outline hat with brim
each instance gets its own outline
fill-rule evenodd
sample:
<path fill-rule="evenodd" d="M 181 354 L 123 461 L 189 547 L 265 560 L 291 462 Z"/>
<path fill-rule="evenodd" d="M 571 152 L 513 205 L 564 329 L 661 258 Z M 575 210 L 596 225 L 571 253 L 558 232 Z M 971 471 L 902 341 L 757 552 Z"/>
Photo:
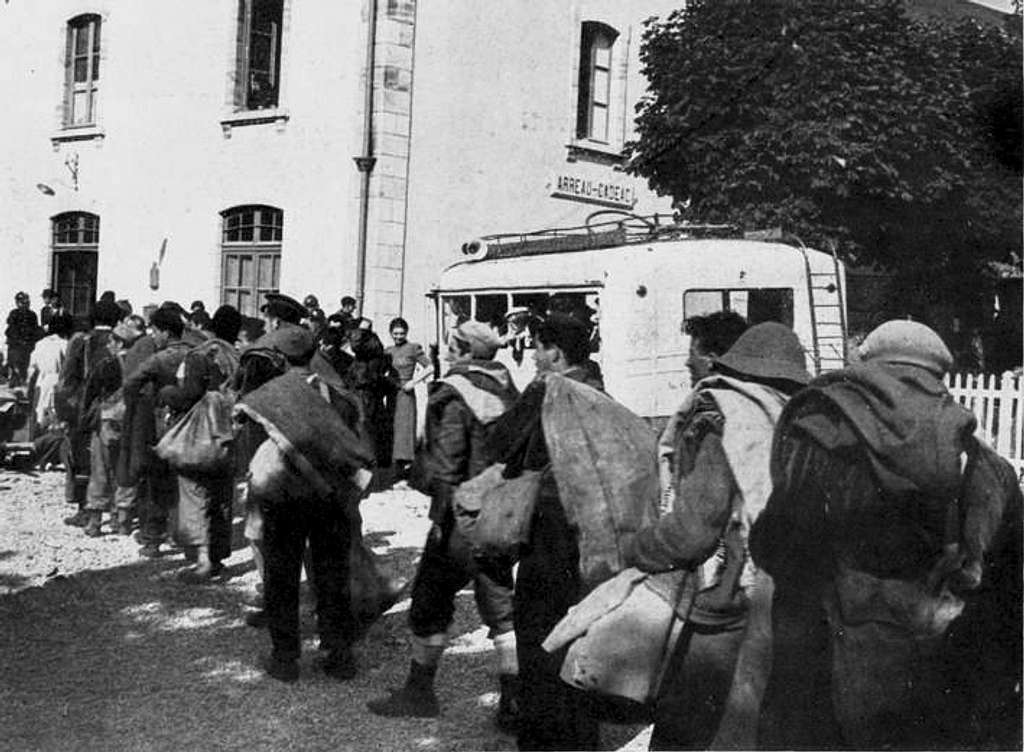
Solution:
<path fill-rule="evenodd" d="M 805 385 L 812 379 L 806 369 L 805 351 L 795 333 L 788 327 L 778 322 L 764 322 L 747 329 L 724 355 L 713 359 L 718 371 L 724 369 L 739 375 L 762 380 L 783 380 Z"/>
<path fill-rule="evenodd" d="M 515 306 L 508 310 L 509 311 L 505 314 L 505 318 L 509 318 L 514 316 L 523 315 L 530 315 L 530 308 L 523 306 Z"/>
<path fill-rule="evenodd" d="M 308 317 L 309 313 L 305 306 L 289 296 L 279 293 L 266 293 L 266 303 L 259 309 L 268 315 L 297 325 L 304 318 Z"/>

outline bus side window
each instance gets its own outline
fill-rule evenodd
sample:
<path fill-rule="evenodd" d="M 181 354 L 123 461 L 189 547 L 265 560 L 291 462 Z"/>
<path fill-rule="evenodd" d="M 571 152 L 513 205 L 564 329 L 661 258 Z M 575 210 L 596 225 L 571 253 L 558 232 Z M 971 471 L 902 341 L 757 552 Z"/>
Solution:
<path fill-rule="evenodd" d="M 544 292 L 536 292 L 534 293 L 515 293 L 512 297 L 512 306 L 528 308 L 532 316 L 544 316 L 547 310 L 548 304 L 549 294 Z"/>
<path fill-rule="evenodd" d="M 504 334 L 506 327 L 505 316 L 508 310 L 508 298 L 506 294 L 483 294 L 475 296 L 475 320 L 488 324 L 499 333 Z"/>
<path fill-rule="evenodd" d="M 776 321 L 792 328 L 794 321 L 793 289 L 789 288 L 757 288 L 747 289 L 738 288 L 734 289 L 686 290 L 683 296 L 683 320 L 724 310 L 732 311 L 744 317 L 751 325 L 767 321 Z"/>

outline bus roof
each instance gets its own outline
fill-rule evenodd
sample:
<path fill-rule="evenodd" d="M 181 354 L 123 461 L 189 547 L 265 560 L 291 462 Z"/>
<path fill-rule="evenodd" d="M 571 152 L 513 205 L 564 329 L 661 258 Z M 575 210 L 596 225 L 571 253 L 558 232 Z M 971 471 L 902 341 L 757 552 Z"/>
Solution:
<path fill-rule="evenodd" d="M 572 288 L 602 286 L 609 270 L 625 267 L 642 261 L 645 266 L 651 264 L 669 274 L 711 264 L 717 268 L 741 269 L 804 272 L 804 260 L 800 248 L 780 243 L 735 239 L 685 239 L 660 241 L 593 250 L 572 251 L 508 258 L 460 261 L 444 270 L 434 292 L 449 292 L 490 289 Z M 831 266 L 831 257 L 819 251 L 805 249 L 813 267 L 826 261 Z"/>

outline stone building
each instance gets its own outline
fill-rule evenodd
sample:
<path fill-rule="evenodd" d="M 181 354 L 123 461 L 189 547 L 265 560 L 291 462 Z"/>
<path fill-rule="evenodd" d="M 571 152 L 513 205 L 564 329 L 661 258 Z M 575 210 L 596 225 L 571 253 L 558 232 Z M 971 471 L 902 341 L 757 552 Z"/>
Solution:
<path fill-rule="evenodd" d="M 416 5 L 412 0 L 303 0 L 210 0 L 182 5 L 143 0 L 9 0 L 0 6 L 0 44 L 5 61 L 0 83 L 6 114 L 0 152 L 0 306 L 22 288 L 33 294 L 52 286 L 83 321 L 95 296 L 107 288 L 141 306 L 164 300 L 230 302 L 252 315 L 263 292 L 280 290 L 299 298 L 313 292 L 330 313 L 344 294 L 360 296 L 364 312 L 384 329 L 389 316 L 405 314 L 425 341 L 430 314 L 424 295 L 467 238 L 493 232 L 582 223 L 594 210 L 667 211 L 669 205 L 622 171 L 622 143 L 630 137 L 633 108 L 644 89 L 638 59 L 642 18 L 672 9 L 674 2 L 615 3 L 611 1 L 484 3 L 454 0 Z"/>

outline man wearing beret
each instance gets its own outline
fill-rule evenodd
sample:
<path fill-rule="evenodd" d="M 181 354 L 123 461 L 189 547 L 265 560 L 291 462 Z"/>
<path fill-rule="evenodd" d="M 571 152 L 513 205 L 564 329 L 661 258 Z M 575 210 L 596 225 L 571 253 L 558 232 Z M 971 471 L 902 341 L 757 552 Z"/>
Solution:
<path fill-rule="evenodd" d="M 349 554 L 351 546 L 357 543 L 358 528 L 353 516 L 369 477 L 370 449 L 361 433 L 359 407 L 352 396 L 329 387 L 308 366 L 317 346 L 309 330 L 289 325 L 267 333 L 265 345 L 285 356 L 288 370 L 243 396 L 235 413 L 264 428 L 266 437 L 250 460 L 249 501 L 259 505 L 263 519 L 262 539 L 265 558 L 265 617 L 274 649 L 260 664 L 270 676 L 286 683 L 298 680 L 301 643 L 299 612 L 300 574 L 308 541 L 311 577 L 316 589 L 316 607 L 323 671 L 332 678 L 348 681 L 357 673 L 352 647 L 361 627 L 352 607 Z"/>
<path fill-rule="evenodd" d="M 934 330 L 913 321 L 888 321 L 869 334 L 860 347 L 861 363 L 818 377 L 788 403 L 777 426 L 771 458 L 773 493 L 751 533 L 750 546 L 755 563 L 767 570 L 776 583 L 772 614 L 773 666 L 762 709 L 759 745 L 764 748 L 870 749 L 1019 748 L 1021 735 L 1021 493 L 1011 466 L 974 435 L 975 417 L 952 399 L 941 379 L 953 364 L 950 352 Z"/>
<path fill-rule="evenodd" d="M 445 376 L 433 384 L 428 399 L 424 446 L 420 449 L 411 472 L 410 484 L 431 496 L 430 517 L 432 524 L 413 586 L 409 620 L 413 635 L 412 659 L 406 685 L 387 696 L 367 703 L 372 713 L 389 717 L 436 717 L 440 711 L 434 688 L 434 680 L 454 614 L 456 593 L 472 581 L 477 605 L 498 653 L 503 698 L 498 709 L 507 711 L 517 669 L 513 627 L 511 562 L 481 564 L 472 557 L 469 543 L 456 527 L 452 499 L 456 486 L 482 472 L 494 460 L 484 449 L 491 426 L 511 405 L 518 395 L 507 369 L 492 359 L 501 343 L 491 328 L 482 322 L 467 321 L 451 332 L 446 357 L 449 368 Z"/>

